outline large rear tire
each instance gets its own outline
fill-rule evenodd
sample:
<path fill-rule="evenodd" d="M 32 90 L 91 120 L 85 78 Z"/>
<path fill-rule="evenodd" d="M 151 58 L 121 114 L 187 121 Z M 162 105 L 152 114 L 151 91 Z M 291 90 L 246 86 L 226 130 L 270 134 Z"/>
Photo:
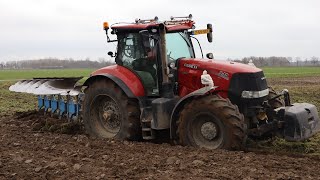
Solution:
<path fill-rule="evenodd" d="M 96 81 L 89 85 L 85 92 L 83 121 L 84 121 L 85 128 L 88 134 L 92 136 L 104 138 L 113 138 L 123 140 L 141 140 L 140 112 L 138 103 L 128 98 L 118 86 L 111 81 L 105 79 L 101 79 Z"/>
<path fill-rule="evenodd" d="M 180 112 L 180 117 L 177 123 L 177 133 L 178 141 L 183 145 L 189 145 L 197 147 L 202 147 L 210 149 L 220 149 L 237 150 L 242 149 L 245 143 L 247 135 L 246 132 L 246 128 L 244 120 L 244 116 L 240 113 L 237 106 L 232 104 L 229 99 L 225 99 L 217 95 L 212 95 L 195 99 L 190 102 L 184 106 L 184 109 Z"/>

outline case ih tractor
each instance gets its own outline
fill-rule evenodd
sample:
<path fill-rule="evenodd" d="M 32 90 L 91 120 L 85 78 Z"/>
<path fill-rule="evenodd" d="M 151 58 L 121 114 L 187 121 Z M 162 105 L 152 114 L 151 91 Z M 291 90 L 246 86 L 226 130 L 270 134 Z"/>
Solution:
<path fill-rule="evenodd" d="M 93 72 L 81 87 L 74 88 L 74 84 L 81 78 L 46 78 L 20 81 L 10 87 L 11 91 L 32 93 L 38 96 L 38 107 L 47 113 L 71 119 L 82 118 L 87 133 L 93 136 L 105 138 L 114 138 L 122 140 L 150 140 L 162 138 L 167 135 L 175 142 L 180 144 L 213 149 L 221 148 L 226 149 L 241 149 L 247 137 L 266 137 L 275 135 L 280 136 L 290 141 L 300 141 L 310 137 L 320 130 L 318 112 L 314 105 L 306 103 L 299 103 L 291 104 L 288 91 L 284 90 L 279 94 L 269 87 L 263 72 L 261 69 L 244 64 L 226 61 L 214 60 L 211 53 L 207 54 L 207 59 L 195 58 L 194 45 L 191 40 L 198 34 L 207 34 L 208 41 L 212 43 L 212 25 L 208 24 L 206 29 L 196 31 L 191 16 L 185 17 L 172 17 L 167 21 L 160 22 L 158 18 L 147 20 L 137 19 L 134 23 L 116 24 L 109 27 L 108 23 L 103 23 L 108 42 L 117 42 L 117 51 L 107 53 L 115 59 L 116 65 L 106 67 Z M 118 38 L 112 41 L 109 37 L 110 31 Z"/>

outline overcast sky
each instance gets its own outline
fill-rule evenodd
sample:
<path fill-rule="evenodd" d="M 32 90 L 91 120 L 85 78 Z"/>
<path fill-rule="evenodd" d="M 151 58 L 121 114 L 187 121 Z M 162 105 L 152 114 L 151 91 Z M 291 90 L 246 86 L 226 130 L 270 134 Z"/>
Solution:
<path fill-rule="evenodd" d="M 88 57 L 95 60 L 100 57 L 107 58 L 107 52 L 114 49 L 114 45 L 106 43 L 106 38 L 102 26 L 103 22 L 107 21 L 111 24 L 117 22 L 133 22 L 135 18 L 152 18 L 157 15 L 160 20 L 165 20 L 172 16 L 180 16 L 192 13 L 198 29 L 204 28 L 207 23 L 212 23 L 214 28 L 214 39 L 212 44 L 206 42 L 205 36 L 199 38 L 203 45 L 206 52 L 213 52 L 216 58 L 239 58 L 249 56 L 298 56 L 303 57 L 320 56 L 320 1 L 316 0 L 196 0 L 175 1 L 171 0 L 154 1 L 150 0 L 116 0 L 110 1 L 104 0 L 0 0 L 0 61 L 5 61 L 49 57 L 82 59 Z"/>

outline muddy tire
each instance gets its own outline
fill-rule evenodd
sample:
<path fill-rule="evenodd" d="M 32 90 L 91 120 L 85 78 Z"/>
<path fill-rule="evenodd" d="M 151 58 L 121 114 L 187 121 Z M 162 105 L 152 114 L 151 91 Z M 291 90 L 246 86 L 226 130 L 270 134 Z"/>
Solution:
<path fill-rule="evenodd" d="M 202 147 L 210 149 L 220 149 L 237 150 L 242 149 L 245 143 L 247 135 L 246 134 L 246 128 L 244 120 L 244 116 L 240 113 L 237 106 L 232 104 L 229 99 L 225 99 L 216 94 L 211 96 L 203 97 L 195 99 L 185 105 L 183 110 L 181 111 L 179 119 L 177 123 L 177 132 L 178 142 L 183 145 L 188 145 L 198 147 Z"/>
<path fill-rule="evenodd" d="M 83 120 L 85 127 L 87 133 L 92 136 L 103 138 L 113 138 L 123 140 L 141 140 L 140 112 L 138 103 L 136 101 L 129 99 L 119 87 L 111 81 L 103 79 L 96 81 L 89 85 L 85 92 L 84 106 L 83 115 Z"/>
<path fill-rule="evenodd" d="M 274 109 L 285 106 L 284 100 L 280 98 L 277 98 L 271 101 L 269 101 L 270 106 Z M 268 99 L 272 99 L 271 98 L 276 96 L 278 95 L 275 90 L 271 87 L 269 87 L 269 92 Z"/>

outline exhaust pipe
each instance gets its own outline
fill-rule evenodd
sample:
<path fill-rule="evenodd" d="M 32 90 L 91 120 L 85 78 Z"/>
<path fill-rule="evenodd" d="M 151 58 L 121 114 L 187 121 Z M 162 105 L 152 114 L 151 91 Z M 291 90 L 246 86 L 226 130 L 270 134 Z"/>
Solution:
<path fill-rule="evenodd" d="M 162 68 L 162 95 L 160 96 L 167 98 L 171 98 L 174 96 L 173 89 L 173 83 L 170 81 L 169 76 L 169 71 L 167 58 L 166 45 L 166 28 L 164 24 L 162 22 L 160 25 L 159 23 L 160 41 L 161 60 Z"/>

